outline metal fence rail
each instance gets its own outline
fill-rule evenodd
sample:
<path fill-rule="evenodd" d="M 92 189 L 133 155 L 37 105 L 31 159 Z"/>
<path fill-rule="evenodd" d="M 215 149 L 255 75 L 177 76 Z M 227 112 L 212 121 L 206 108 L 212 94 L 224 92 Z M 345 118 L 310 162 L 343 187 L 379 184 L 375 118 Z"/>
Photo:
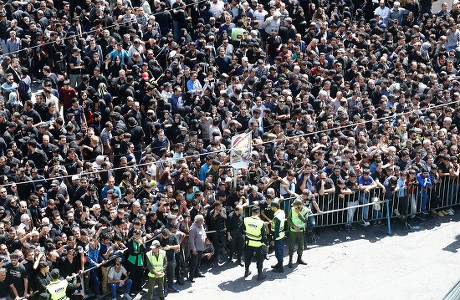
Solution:
<path fill-rule="evenodd" d="M 418 185 L 410 186 L 406 191 L 403 197 L 398 197 L 397 193 L 388 197 L 381 188 L 376 188 L 367 193 L 359 191 L 341 198 L 336 194 L 332 193 L 314 197 L 321 211 L 320 213 L 313 208 L 309 216 L 315 219 L 316 227 L 342 226 L 348 224 L 352 224 L 366 220 L 372 222 L 386 221 L 388 229 L 388 234 L 391 234 L 390 219 L 404 216 L 406 220 L 418 214 L 435 210 L 443 210 L 459 204 L 458 190 L 459 186 L 459 178 L 454 178 L 446 177 L 435 183 L 429 188 L 422 188 Z M 298 197 L 280 198 L 280 206 L 285 212 L 288 215 L 294 201 Z M 80 274 L 76 274 L 71 277 L 80 277 L 83 293 L 85 290 L 85 281 L 84 277 L 89 275 L 90 271 L 101 266 L 99 265 L 83 270 Z M 253 205 L 249 205 L 244 208 L 244 216 L 250 216 L 252 211 Z M 106 261 L 108 262 L 122 256 L 127 249 L 124 249 Z M 146 244 L 150 243 L 153 239 L 145 241 Z M 208 234 L 216 231 L 207 231 Z"/>

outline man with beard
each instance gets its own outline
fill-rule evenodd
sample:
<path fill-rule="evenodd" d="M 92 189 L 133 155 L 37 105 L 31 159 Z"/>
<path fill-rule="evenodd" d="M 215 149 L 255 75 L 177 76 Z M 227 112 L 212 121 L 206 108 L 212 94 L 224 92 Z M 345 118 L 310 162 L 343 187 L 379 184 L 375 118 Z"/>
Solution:
<path fill-rule="evenodd" d="M 17 176 L 16 180 L 18 188 L 18 195 L 19 199 L 27 199 L 34 191 L 34 186 L 30 177 L 25 175 L 25 169 L 23 168 L 19 168 L 16 174 Z"/>
<path fill-rule="evenodd" d="M 155 235 L 159 234 L 162 230 L 164 228 L 164 224 L 158 219 L 157 214 L 158 213 L 151 211 L 153 212 L 149 212 L 147 216 L 147 220 L 145 225 L 146 233 L 151 233 Z"/>
<path fill-rule="evenodd" d="M 25 201 L 20 201 L 18 210 L 14 217 L 13 221 L 13 225 L 15 226 L 19 226 L 21 223 L 21 217 L 23 214 L 27 214 L 30 218 L 30 212 L 27 207 L 27 202 Z"/>
<path fill-rule="evenodd" d="M 87 177 L 82 177 L 80 180 L 80 184 L 77 188 L 76 186 L 74 193 L 72 193 L 71 202 L 69 203 L 74 204 L 78 200 L 85 194 L 89 184 L 88 181 Z"/>

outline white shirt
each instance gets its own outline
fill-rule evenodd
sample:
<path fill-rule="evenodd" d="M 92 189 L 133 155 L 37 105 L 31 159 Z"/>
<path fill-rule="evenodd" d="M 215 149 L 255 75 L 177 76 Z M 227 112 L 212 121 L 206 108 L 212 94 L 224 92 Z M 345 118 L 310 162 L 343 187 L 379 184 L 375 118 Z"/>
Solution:
<path fill-rule="evenodd" d="M 390 14 L 390 9 L 386 6 L 383 8 L 379 7 L 375 9 L 374 14 L 380 16 L 380 18 L 384 21 L 386 25 L 388 25 L 388 21 Z"/>
<path fill-rule="evenodd" d="M 296 179 L 295 177 L 292 182 L 288 181 L 287 176 L 282 179 L 286 182 L 289 183 L 290 188 L 288 189 L 294 192 L 295 191 Z M 289 196 L 289 195 L 285 187 L 282 183 L 279 184 L 280 190 L 280 195 L 283 196 Z"/>
<path fill-rule="evenodd" d="M 259 21 L 259 26 L 260 24 L 259 29 L 260 27 L 261 26 L 262 26 L 265 20 L 265 16 L 269 13 L 265 10 L 264 9 L 261 13 L 259 10 L 255 10 L 254 13 L 253 12 L 255 18 Z"/>
<path fill-rule="evenodd" d="M 209 10 L 216 19 L 221 17 L 221 16 L 224 11 L 224 2 L 219 0 L 215 3 L 211 2 Z"/>
<path fill-rule="evenodd" d="M 114 265 L 113 267 L 111 267 L 108 274 L 108 278 L 110 278 L 112 280 L 121 280 L 123 275 L 126 275 L 127 273 L 126 269 L 122 266 L 121 267 L 119 272 L 116 272 L 115 267 Z"/>

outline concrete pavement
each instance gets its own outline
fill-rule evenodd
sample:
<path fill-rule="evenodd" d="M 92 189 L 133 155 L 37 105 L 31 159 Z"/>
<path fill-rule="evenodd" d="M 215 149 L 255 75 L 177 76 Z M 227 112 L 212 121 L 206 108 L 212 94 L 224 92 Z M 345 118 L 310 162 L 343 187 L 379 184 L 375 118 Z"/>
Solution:
<path fill-rule="evenodd" d="M 385 227 L 360 227 L 354 232 L 336 232 L 331 229 L 324 229 L 318 239 L 318 244 L 305 251 L 304 258 L 309 262 L 308 266 L 296 266 L 292 269 L 286 268 L 283 274 L 270 272 L 270 267 L 276 260 L 273 255 L 263 264 L 268 277 L 264 282 L 258 282 L 252 274 L 247 280 L 243 278 L 244 268 L 234 265 L 225 265 L 221 267 L 214 267 L 205 273 L 206 277 L 197 279 L 193 285 L 187 282 L 185 286 L 176 286 L 182 290 L 176 294 L 169 294 L 167 299 L 234 299 L 242 297 L 242 299 L 298 299 L 302 298 L 313 299 L 441 299 L 460 278 L 460 263 L 458 249 L 460 245 L 460 211 L 455 216 L 431 219 L 421 224 L 423 230 L 416 232 L 408 232 L 398 220 L 392 220 L 394 236 L 387 236 Z M 256 273 L 255 262 L 251 266 L 252 273 Z"/>

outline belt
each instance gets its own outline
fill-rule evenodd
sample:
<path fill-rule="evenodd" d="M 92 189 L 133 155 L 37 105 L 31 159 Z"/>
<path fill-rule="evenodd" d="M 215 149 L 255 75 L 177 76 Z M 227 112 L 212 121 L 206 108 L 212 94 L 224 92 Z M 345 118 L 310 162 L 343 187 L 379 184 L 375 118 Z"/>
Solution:
<path fill-rule="evenodd" d="M 304 228 L 300 228 L 302 229 L 297 232 L 302 232 L 306 229 Z M 298 231 L 294 229 L 296 228 L 292 227 L 290 228 L 295 231 Z"/>

